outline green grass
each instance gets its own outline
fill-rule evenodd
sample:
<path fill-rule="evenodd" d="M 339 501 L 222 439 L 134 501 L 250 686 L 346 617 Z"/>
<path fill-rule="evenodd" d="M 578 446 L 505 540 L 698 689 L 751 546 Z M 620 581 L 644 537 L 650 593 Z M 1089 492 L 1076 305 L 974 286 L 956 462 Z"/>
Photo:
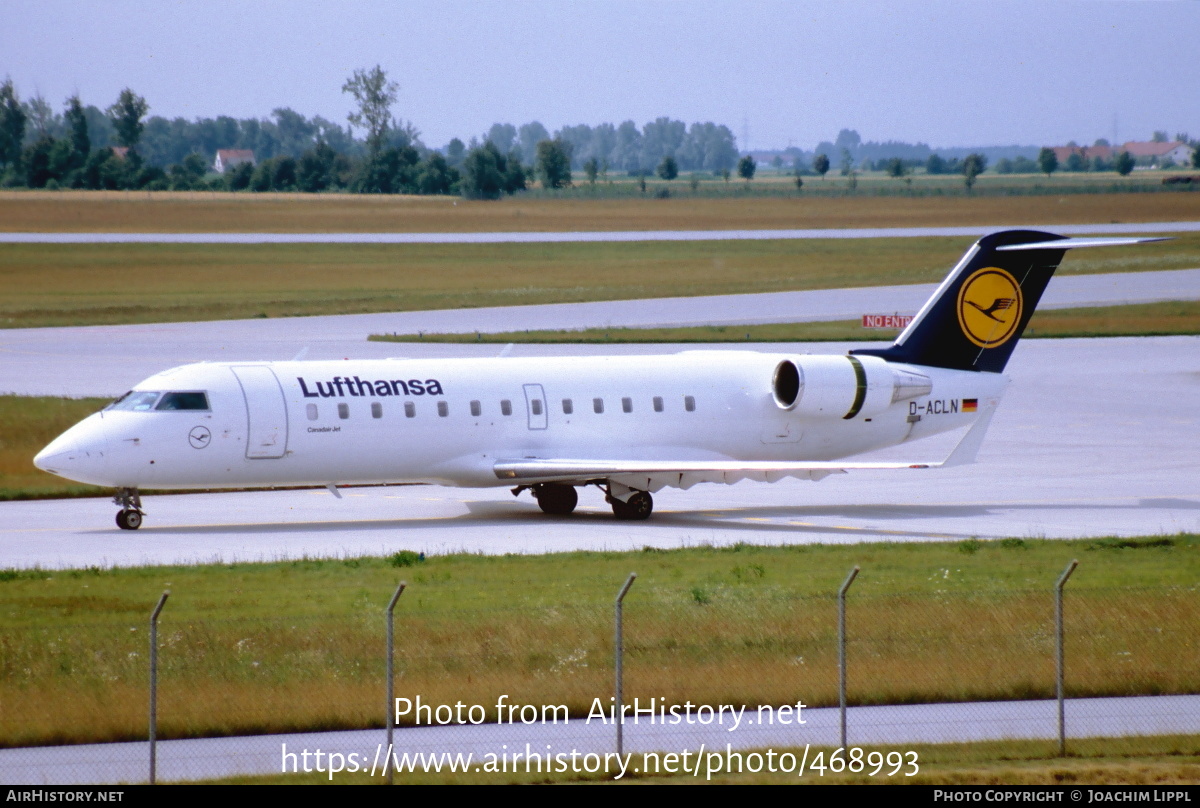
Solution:
<path fill-rule="evenodd" d="M 962 744 L 879 746 L 862 746 L 865 755 L 877 750 L 886 756 L 887 752 L 916 752 L 918 774 L 904 776 L 913 769 L 906 764 L 893 777 L 894 766 L 885 766 L 873 777 L 865 773 L 807 772 L 804 777 L 781 772 L 719 774 L 708 778 L 702 764 L 701 775 L 628 773 L 618 781 L 614 775 L 575 773 L 550 774 L 530 772 L 443 774 L 418 772 L 395 774 L 396 784 L 523 784 L 618 783 L 672 784 L 707 783 L 754 784 L 762 783 L 837 784 L 994 785 L 1006 786 L 1033 785 L 1063 786 L 1120 784 L 1165 786 L 1172 784 L 1195 784 L 1200 778 L 1200 736 L 1132 736 L 1128 737 L 1069 740 L 1067 757 L 1058 757 L 1057 742 L 1035 741 L 1003 741 Z M 384 776 L 364 773 L 314 773 L 232 778 L 215 782 L 238 784 L 382 784 Z M 835 750 L 828 748 L 809 748 L 809 761 L 820 753 L 826 761 Z M 779 755 L 789 751 L 800 761 L 805 751 L 801 749 L 773 749 Z M 634 754 L 629 766 L 642 768 L 645 760 L 641 754 Z"/>
<path fill-rule="evenodd" d="M 0 327 L 22 327 L 163 322 L 418 310 L 762 292 L 938 282 L 972 242 L 969 238 L 462 245 L 169 245 L 158 244 L 54 245 L 22 244 L 0 245 L 0 280 L 6 292 L 0 302 Z M 1200 232 L 1159 244 L 1068 257 L 1060 272 L 1086 274 L 1200 266 Z"/>
<path fill-rule="evenodd" d="M 373 341 L 398 342 L 491 343 L 577 343 L 581 344 L 662 343 L 795 342 L 840 341 L 889 341 L 897 335 L 897 330 L 863 328 L 859 320 L 825 322 L 662 328 L 604 328 L 573 330 L 536 330 L 512 332 L 453 334 L 375 334 L 368 338 Z M 1200 334 L 1200 301 L 1173 301 L 1156 303 L 1036 312 L 1024 334 L 1025 338 L 1192 335 Z"/>
<path fill-rule="evenodd" d="M 493 557 L 453 554 L 411 563 L 411 557 L 312 559 L 276 563 L 75 570 L 11 570 L 0 573 L 0 702 L 6 705 L 0 745 L 135 739 L 144 734 L 146 624 L 161 591 L 172 591 L 160 628 L 160 738 L 381 726 L 383 608 L 399 580 L 410 583 L 397 608 L 397 696 L 421 695 L 427 703 L 494 705 L 502 693 L 514 704 L 561 704 L 584 716 L 596 697 L 606 701 L 612 686 L 612 597 L 631 570 L 640 576 L 625 601 L 626 695 L 713 704 L 836 704 L 836 590 L 851 565 L 863 567 L 849 600 L 851 704 L 869 704 L 1053 697 L 1052 585 L 1069 559 L 1082 561 L 1067 590 L 1068 695 L 1086 696 L 1200 692 L 1200 646 L 1194 639 L 1200 612 L 1200 536 L 1186 535 L 1129 540 L 980 542 L 705 548 Z"/>

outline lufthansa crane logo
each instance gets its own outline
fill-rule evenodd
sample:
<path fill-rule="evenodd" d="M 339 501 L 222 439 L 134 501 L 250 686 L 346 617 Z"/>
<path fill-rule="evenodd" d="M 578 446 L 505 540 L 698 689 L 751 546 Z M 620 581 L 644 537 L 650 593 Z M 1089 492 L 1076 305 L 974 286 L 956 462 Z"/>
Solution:
<path fill-rule="evenodd" d="M 190 445 L 194 448 L 198 449 L 202 449 L 210 445 L 211 433 L 205 426 L 196 426 L 190 432 L 188 437 Z"/>
<path fill-rule="evenodd" d="M 958 321 L 965 336 L 974 344 L 982 348 L 994 348 L 1004 344 L 1013 336 L 1021 319 L 1023 302 L 1020 286 L 1010 273 L 1000 268 L 991 267 L 978 270 L 969 276 L 960 288 L 957 303 Z"/>

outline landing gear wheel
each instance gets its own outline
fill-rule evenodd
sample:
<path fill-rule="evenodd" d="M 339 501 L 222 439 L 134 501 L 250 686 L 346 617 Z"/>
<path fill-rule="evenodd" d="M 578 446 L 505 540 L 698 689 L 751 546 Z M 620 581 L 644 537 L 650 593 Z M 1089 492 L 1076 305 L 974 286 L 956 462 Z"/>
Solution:
<path fill-rule="evenodd" d="M 136 530 L 141 526 L 143 518 L 142 513 L 136 510 L 130 509 L 123 509 L 116 514 L 116 523 L 119 528 L 126 530 Z"/>
<path fill-rule="evenodd" d="M 651 514 L 653 507 L 653 501 L 651 496 L 648 492 L 638 491 L 631 495 L 627 502 L 622 502 L 615 498 L 611 499 L 612 510 L 617 519 L 624 520 L 646 520 Z"/>
<path fill-rule="evenodd" d="M 578 502 L 578 495 L 574 486 L 559 484 L 544 484 L 533 487 L 533 493 L 542 511 L 547 514 L 554 515 L 566 515 L 572 513 Z"/>

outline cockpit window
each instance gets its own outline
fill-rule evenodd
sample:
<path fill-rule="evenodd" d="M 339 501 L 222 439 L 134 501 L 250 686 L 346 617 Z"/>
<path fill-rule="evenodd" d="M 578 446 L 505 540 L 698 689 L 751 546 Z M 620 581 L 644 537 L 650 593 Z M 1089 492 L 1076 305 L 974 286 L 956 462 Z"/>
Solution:
<path fill-rule="evenodd" d="M 150 411 L 161 394 L 160 392 L 142 391 L 130 391 L 112 404 L 109 409 L 115 410 L 138 411 Z"/>
<path fill-rule="evenodd" d="M 210 410 L 206 394 L 202 392 L 166 392 L 155 408 L 160 411 L 171 410 Z"/>

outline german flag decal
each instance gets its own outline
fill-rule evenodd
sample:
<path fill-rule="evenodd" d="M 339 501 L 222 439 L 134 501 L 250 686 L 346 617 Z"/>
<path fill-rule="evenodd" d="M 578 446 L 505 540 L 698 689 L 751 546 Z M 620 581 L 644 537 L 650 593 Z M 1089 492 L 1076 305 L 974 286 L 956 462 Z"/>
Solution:
<path fill-rule="evenodd" d="M 963 399 L 962 406 L 962 412 L 966 413 L 977 412 L 977 399 L 972 398 L 970 399 Z"/>

